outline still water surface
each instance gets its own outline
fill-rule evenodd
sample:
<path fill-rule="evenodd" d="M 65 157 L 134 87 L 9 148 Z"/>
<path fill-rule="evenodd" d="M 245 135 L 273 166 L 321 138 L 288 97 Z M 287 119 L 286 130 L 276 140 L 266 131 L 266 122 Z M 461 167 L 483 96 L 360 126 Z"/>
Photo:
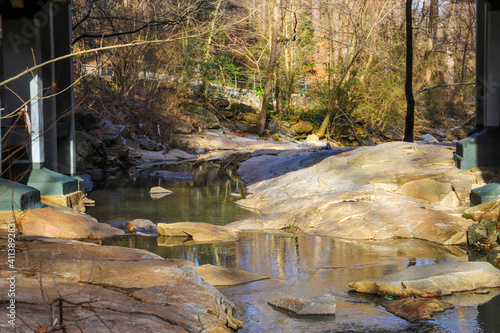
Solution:
<path fill-rule="evenodd" d="M 456 305 L 455 309 L 446 311 L 435 319 L 416 324 L 412 324 L 389 313 L 378 304 L 384 299 L 350 292 L 348 286 L 350 282 L 397 272 L 411 265 L 417 265 L 470 260 L 470 256 L 464 248 L 443 246 L 423 241 L 402 239 L 382 242 L 340 240 L 331 238 L 310 236 L 300 233 L 273 232 L 269 233 L 243 233 L 238 242 L 213 244 L 190 244 L 171 246 L 161 237 L 124 236 L 106 240 L 101 244 L 145 249 L 167 258 L 181 258 L 193 261 L 197 265 L 210 264 L 238 268 L 269 277 L 270 279 L 220 289 L 238 308 L 237 316 L 244 322 L 244 328 L 239 332 L 500 332 L 500 290 L 491 290 L 488 295 L 465 293 L 444 300 Z M 147 177 L 94 191 L 89 196 L 99 204 L 87 212 L 103 222 L 117 223 L 137 218 L 148 218 L 155 222 L 199 221 L 224 224 L 252 215 L 236 206 L 229 194 L 242 188 L 232 168 L 218 169 L 218 165 L 204 165 L 195 181 L 180 183 L 160 181 L 160 185 L 173 190 L 174 194 L 155 201 L 148 196 L 149 187 L 158 185 L 158 180 Z M 328 293 L 334 294 L 338 303 L 336 316 L 301 317 L 271 308 L 267 303 L 270 299 L 286 296 L 315 296 Z"/>

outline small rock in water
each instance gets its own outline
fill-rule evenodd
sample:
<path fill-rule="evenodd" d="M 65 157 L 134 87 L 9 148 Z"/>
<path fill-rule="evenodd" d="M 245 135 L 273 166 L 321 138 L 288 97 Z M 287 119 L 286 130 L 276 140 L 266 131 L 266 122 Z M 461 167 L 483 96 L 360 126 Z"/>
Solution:
<path fill-rule="evenodd" d="M 234 229 L 226 227 L 213 225 L 208 223 L 194 222 L 178 222 L 176 223 L 158 223 L 157 227 L 158 229 L 158 233 L 163 236 L 176 237 L 191 237 L 194 242 L 228 242 L 237 241 L 239 238 L 237 233 Z"/>
<path fill-rule="evenodd" d="M 135 219 L 133 220 L 128 222 L 126 226 L 127 230 L 132 231 L 139 231 L 137 230 L 146 231 L 156 231 L 156 224 L 149 220 L 145 219 Z"/>
<path fill-rule="evenodd" d="M 159 199 L 164 197 L 173 193 L 173 191 L 169 190 L 159 186 L 158 186 L 150 189 L 150 197 L 153 199 Z"/>
<path fill-rule="evenodd" d="M 429 319 L 433 317 L 434 313 L 444 311 L 455 307 L 451 304 L 437 299 L 417 298 L 403 298 L 405 299 L 386 301 L 382 302 L 382 306 L 388 311 L 411 322 L 423 319 Z"/>
<path fill-rule="evenodd" d="M 233 192 L 234 193 L 230 193 L 230 197 L 241 198 L 242 196 L 242 194 L 241 193 L 237 193 Z"/>
<path fill-rule="evenodd" d="M 291 297 L 276 299 L 268 302 L 269 304 L 279 308 L 285 309 L 293 312 L 300 315 L 331 315 L 335 314 L 336 310 L 336 302 L 334 296 L 330 294 L 326 294 L 324 295 L 306 298 L 291 298 Z"/>

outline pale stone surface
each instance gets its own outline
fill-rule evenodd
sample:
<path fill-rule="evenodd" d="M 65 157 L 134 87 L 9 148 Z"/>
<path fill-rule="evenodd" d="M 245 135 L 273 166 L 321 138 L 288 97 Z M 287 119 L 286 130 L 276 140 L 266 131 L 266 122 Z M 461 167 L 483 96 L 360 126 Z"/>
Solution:
<path fill-rule="evenodd" d="M 171 194 L 174 192 L 172 191 L 159 186 L 156 186 L 151 188 L 149 193 L 152 194 Z"/>
<path fill-rule="evenodd" d="M 268 277 L 263 276 L 246 271 L 241 269 L 235 268 L 216 266 L 208 264 L 196 267 L 197 273 L 207 282 L 214 286 L 227 286 L 240 284 L 267 279 Z"/>
<path fill-rule="evenodd" d="M 384 301 L 381 305 L 388 311 L 411 322 L 423 319 L 429 319 L 433 317 L 434 313 L 446 311 L 444 310 L 455 308 L 452 304 L 436 299 L 418 298 L 405 298 L 398 300 Z"/>
<path fill-rule="evenodd" d="M 28 242 L 16 241 L 19 251 L 16 257 L 16 267 L 19 271 L 16 277 L 16 310 L 31 327 L 37 327 L 45 324 L 50 325 L 50 308 L 47 303 L 59 297 L 74 303 L 85 302 L 92 307 L 81 305 L 76 308 L 64 302 L 64 316 L 68 331 L 99 332 L 125 332 L 136 332 L 139 325 L 143 331 L 152 332 L 229 332 L 242 326 L 241 322 L 233 316 L 234 305 L 212 286 L 202 280 L 196 272 L 192 263 L 184 260 L 166 260 L 148 251 L 108 246 L 101 246 L 73 241 L 43 241 L 35 239 Z M 0 297 L 7 300 L 8 284 L 6 271 L 0 271 Z M 0 240 L 0 244 L 4 250 L 0 250 L 0 260 L 7 260 L 6 240 Z M 17 321 L 20 331 L 27 331 L 24 323 Z M 0 324 L 0 330 L 10 329 L 3 320 Z M 7 310 L 3 306 L 0 312 L 4 316 Z"/>
<path fill-rule="evenodd" d="M 298 298 L 289 297 L 277 299 L 267 302 L 271 305 L 284 309 L 288 310 L 300 315 L 332 315 L 336 313 L 336 302 L 334 296 L 330 294 L 324 294 L 326 295 L 317 296 L 306 298 Z"/>
<path fill-rule="evenodd" d="M 159 235 L 173 237 L 191 237 L 194 242 L 229 242 L 238 240 L 238 234 L 234 229 L 226 227 L 213 225 L 207 223 L 195 222 L 179 222 L 170 224 L 164 223 L 158 223 L 157 227 Z"/>
<path fill-rule="evenodd" d="M 29 210 L 17 221 L 19 230 L 25 235 L 32 235 L 71 239 L 83 239 L 87 238 L 94 239 L 99 239 L 119 235 L 123 235 L 124 231 L 110 226 L 110 225 L 98 222 L 93 218 L 85 214 L 69 209 L 58 209 L 47 207 L 44 208 Z"/>
<path fill-rule="evenodd" d="M 496 268 L 488 262 L 455 262 L 451 263 L 411 266 L 400 272 L 372 279 L 349 283 L 349 286 L 358 292 L 381 295 L 386 296 L 387 295 L 400 297 L 428 295 L 446 295 L 451 293 L 474 290 L 481 288 L 493 288 L 500 287 L 500 270 Z"/>
<path fill-rule="evenodd" d="M 451 191 L 442 199 L 440 203 L 443 207 L 452 208 L 457 208 L 461 206 L 462 204 L 456 192 L 455 191 Z"/>
<path fill-rule="evenodd" d="M 400 142 L 393 142 L 371 147 L 364 147 L 332 156 L 311 167 L 291 172 L 272 179 L 260 181 L 247 187 L 249 195 L 244 199 L 237 202 L 241 207 L 258 211 L 268 217 L 272 216 L 279 221 L 290 220 L 279 216 L 283 214 L 294 216 L 293 225 L 282 223 L 283 228 L 294 227 L 312 235 L 331 236 L 352 239 L 420 238 L 442 244 L 465 244 L 467 227 L 475 222 L 458 216 L 469 206 L 468 195 L 476 179 L 471 171 L 457 170 L 452 159 L 452 151 L 446 147 Z M 228 225 L 238 229 L 265 229 L 270 225 L 277 226 L 281 223 L 274 223 L 263 217 L 260 228 L 258 218 L 254 218 Z M 272 163 L 274 156 L 259 156 L 260 168 L 264 169 L 266 163 Z M 446 197 L 452 192 L 456 193 L 456 198 Z M 459 200 L 462 205 L 454 208 Z M 279 172 L 277 165 L 273 172 Z M 246 174 L 241 170 L 243 179 Z"/>
<path fill-rule="evenodd" d="M 452 187 L 450 183 L 443 183 L 427 178 L 426 178 L 406 183 L 399 188 L 395 193 L 400 194 L 429 201 L 441 201 L 452 191 Z"/>
<path fill-rule="evenodd" d="M 126 226 L 127 230 L 132 231 L 136 231 L 139 229 L 149 231 L 156 231 L 157 229 L 156 224 L 149 220 L 145 219 L 135 219 L 133 220 L 128 222 Z"/>

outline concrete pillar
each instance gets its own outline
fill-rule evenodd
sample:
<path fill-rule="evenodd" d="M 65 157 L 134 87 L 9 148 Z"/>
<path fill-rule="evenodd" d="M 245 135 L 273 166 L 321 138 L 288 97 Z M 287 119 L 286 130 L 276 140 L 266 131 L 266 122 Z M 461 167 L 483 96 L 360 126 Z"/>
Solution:
<path fill-rule="evenodd" d="M 477 10 L 476 17 L 476 81 L 475 104 L 476 119 L 475 120 L 476 124 L 475 128 L 471 131 L 470 135 L 480 131 L 484 128 L 484 85 L 486 76 L 484 64 L 485 60 L 485 56 L 484 52 L 486 32 L 486 24 L 485 20 L 486 12 L 486 6 L 483 0 L 477 0 L 476 3 Z"/>
<path fill-rule="evenodd" d="M 61 91 L 56 97 L 56 109 L 58 121 L 58 143 L 58 162 L 59 172 L 73 176 L 76 172 L 75 135 L 73 101 L 74 101 L 73 84 L 73 68 L 72 57 L 61 60 L 55 63 L 55 73 L 57 86 Z M 72 52 L 72 25 L 71 4 L 67 2 L 58 2 L 54 4 L 53 16 L 54 32 L 54 56 L 58 57 Z"/>
<path fill-rule="evenodd" d="M 44 94 L 44 113 L 45 135 L 45 161 L 44 166 L 53 171 L 58 171 L 57 133 L 57 126 L 56 97 L 57 90 L 54 83 L 56 82 L 55 69 L 54 63 L 42 67 Z M 45 62 L 54 58 L 54 36 L 53 13 L 54 9 L 52 3 L 49 3 L 44 6 L 43 11 L 47 17 L 47 24 L 41 27 L 41 35 L 42 47 L 41 51 L 42 61 Z"/>
<path fill-rule="evenodd" d="M 39 69 L 6 85 L 5 92 L 5 116 L 20 111 L 25 113 L 19 113 L 23 119 L 19 119 L 11 136 L 7 139 L 11 145 L 25 145 L 28 150 L 31 161 L 27 160 L 18 160 L 17 163 L 44 163 L 43 132 L 43 104 L 42 95 L 41 70 Z M 20 20 L 3 20 L 2 24 L 4 40 L 3 50 L 4 64 L 4 78 L 10 78 L 41 62 L 40 49 L 40 22 L 37 18 L 30 19 L 24 18 Z M 12 125 L 16 118 L 12 118 L 6 121 L 6 126 Z"/>
<path fill-rule="evenodd" d="M 487 23 L 486 43 L 485 54 L 486 62 L 485 66 L 486 70 L 486 78 L 484 96 L 485 100 L 484 111 L 484 123 L 485 127 L 500 127 L 500 43 L 498 42 L 500 39 L 500 11 L 489 11 L 487 14 Z"/>

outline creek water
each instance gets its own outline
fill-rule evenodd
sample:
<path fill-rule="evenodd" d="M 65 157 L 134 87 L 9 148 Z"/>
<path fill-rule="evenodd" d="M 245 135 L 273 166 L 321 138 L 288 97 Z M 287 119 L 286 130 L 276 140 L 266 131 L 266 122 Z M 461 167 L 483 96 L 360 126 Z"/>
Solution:
<path fill-rule="evenodd" d="M 269 279 L 218 289 L 236 304 L 238 318 L 245 323 L 240 332 L 500 332 L 500 290 L 492 288 L 486 296 L 468 292 L 442 298 L 457 306 L 429 320 L 416 323 L 410 323 L 387 312 L 380 304 L 383 298 L 358 294 L 349 290 L 347 283 L 397 272 L 411 265 L 421 265 L 457 261 L 486 260 L 482 257 L 474 256 L 464 248 L 453 246 L 443 246 L 420 240 L 402 239 L 387 241 L 351 241 L 325 237 L 309 236 L 299 232 L 295 234 L 284 232 L 244 232 L 237 243 L 197 244 L 187 243 L 173 246 L 160 237 L 127 235 L 104 240 L 101 244 L 145 249 L 167 258 L 180 258 L 193 261 L 197 265 L 209 264 L 239 268 L 268 277 Z M 138 218 L 146 218 L 156 222 L 178 222 L 182 221 L 207 222 L 221 225 L 253 215 L 236 206 L 230 193 L 240 191 L 242 186 L 232 166 L 222 167 L 213 163 L 196 166 L 190 165 L 170 167 L 170 171 L 189 171 L 197 174 L 197 179 L 187 182 L 169 182 L 141 175 L 128 181 L 120 180 L 109 186 L 92 191 L 88 196 L 97 202 L 97 206 L 89 208 L 88 213 L 101 221 L 121 226 L 127 221 Z M 337 302 L 337 313 L 333 316 L 311 316 L 301 317 L 271 307 L 267 302 L 275 298 L 290 296 L 302 297 L 321 295 L 328 293 L 335 295 Z M 174 193 L 160 199 L 150 199 L 149 188 L 158 185 L 171 189 Z"/>

